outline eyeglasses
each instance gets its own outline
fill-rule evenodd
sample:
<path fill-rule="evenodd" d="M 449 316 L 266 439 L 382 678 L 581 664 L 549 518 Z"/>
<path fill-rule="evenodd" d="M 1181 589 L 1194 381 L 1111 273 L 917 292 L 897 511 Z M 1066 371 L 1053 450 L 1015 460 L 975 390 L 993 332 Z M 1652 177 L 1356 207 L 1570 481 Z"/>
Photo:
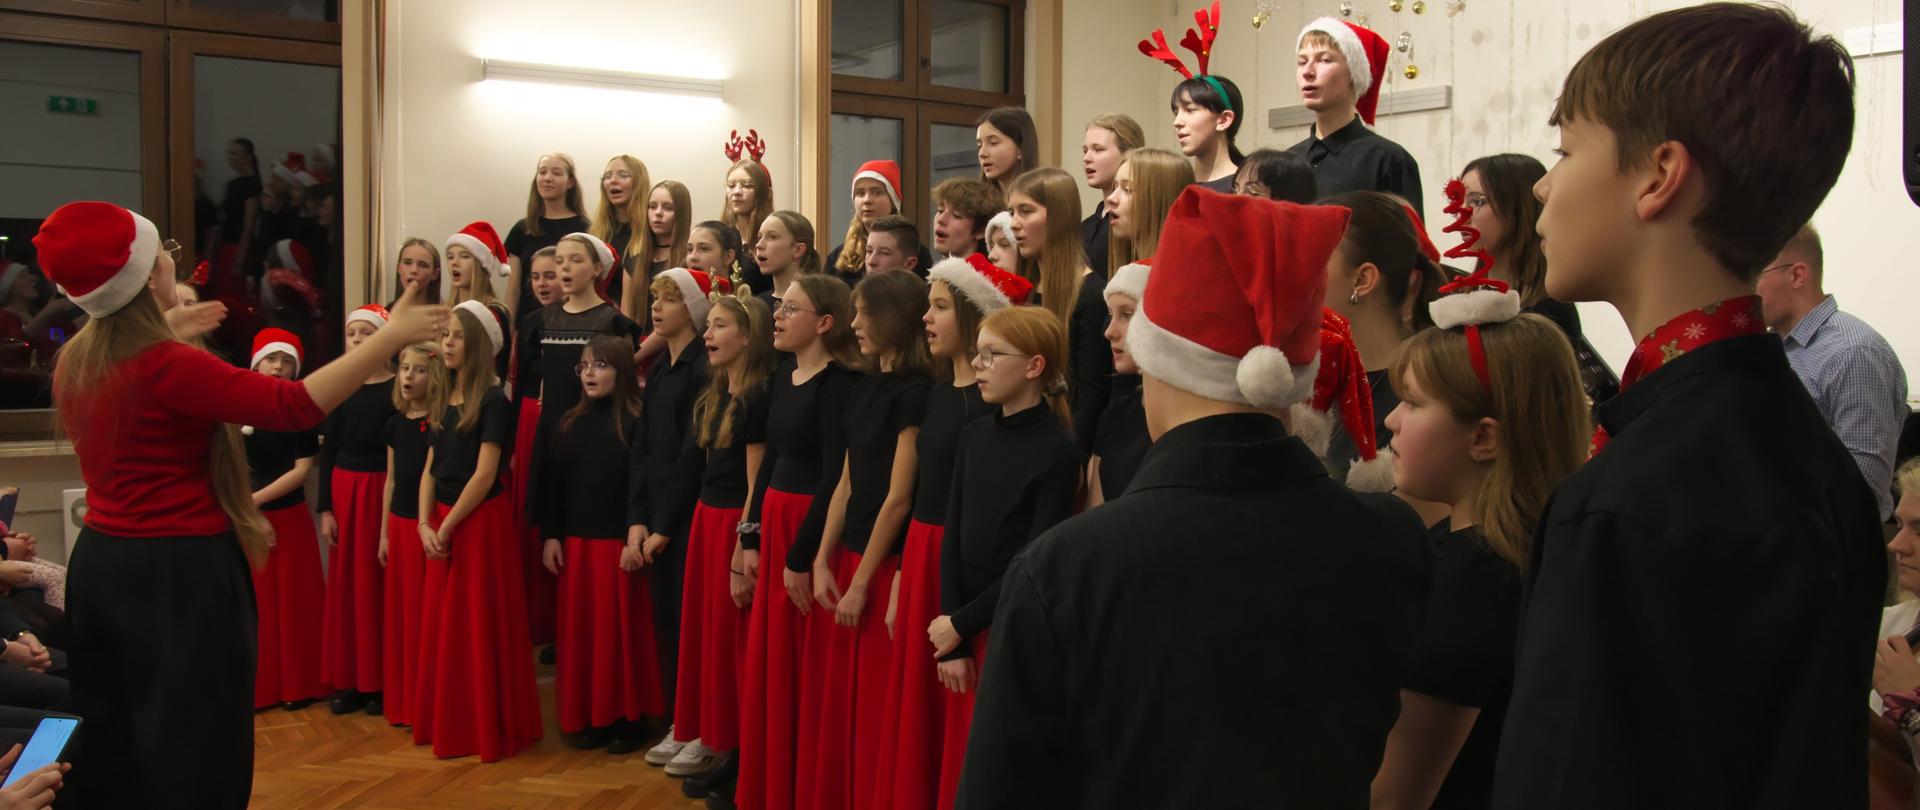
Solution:
<path fill-rule="evenodd" d="M 756 184 L 750 181 L 733 181 L 726 184 L 727 190 L 732 191 L 736 190 L 747 191 L 752 191 L 757 188 Z"/>
<path fill-rule="evenodd" d="M 1794 266 L 1794 262 L 1787 263 L 1776 265 L 1764 269 L 1757 275 L 1762 275 L 1779 270 L 1788 269 Z"/>
<path fill-rule="evenodd" d="M 608 370 L 610 366 L 607 362 L 596 359 L 590 363 L 585 362 L 577 363 L 574 367 L 574 374 L 579 375 L 586 373 L 590 368 L 595 372 Z"/>
<path fill-rule="evenodd" d="M 978 371 L 984 371 L 990 368 L 1000 359 L 1010 357 L 1029 358 L 1033 355 L 1001 352 L 989 348 L 980 350 L 971 360 L 970 366 Z"/>
<path fill-rule="evenodd" d="M 1470 192 L 1465 195 L 1466 204 L 1474 208 L 1480 209 L 1488 207 L 1489 203 L 1488 199 L 1483 193 L 1477 192 Z"/>
<path fill-rule="evenodd" d="M 797 313 L 805 313 L 818 315 L 818 311 L 803 309 L 790 303 L 783 303 L 773 311 L 774 316 L 782 319 L 790 317 Z"/>
<path fill-rule="evenodd" d="M 184 283 L 193 276 L 194 268 L 181 264 L 183 246 L 177 240 L 169 238 L 162 242 L 161 249 L 174 262 L 176 281 Z"/>

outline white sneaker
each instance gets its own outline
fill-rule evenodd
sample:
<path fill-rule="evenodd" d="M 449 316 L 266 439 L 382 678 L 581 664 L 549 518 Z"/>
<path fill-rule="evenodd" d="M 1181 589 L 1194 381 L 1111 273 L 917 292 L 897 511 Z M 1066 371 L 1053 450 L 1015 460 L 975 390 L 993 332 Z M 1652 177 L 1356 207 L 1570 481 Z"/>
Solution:
<path fill-rule="evenodd" d="M 649 764 L 655 766 L 663 766 L 670 762 L 688 745 L 674 739 L 673 729 L 669 727 L 663 739 L 657 744 L 644 753 L 644 760 Z"/>
<path fill-rule="evenodd" d="M 718 756 L 717 752 L 703 745 L 699 739 L 686 744 L 665 766 L 665 773 L 670 776 L 681 777 L 703 773 L 713 768 Z"/>

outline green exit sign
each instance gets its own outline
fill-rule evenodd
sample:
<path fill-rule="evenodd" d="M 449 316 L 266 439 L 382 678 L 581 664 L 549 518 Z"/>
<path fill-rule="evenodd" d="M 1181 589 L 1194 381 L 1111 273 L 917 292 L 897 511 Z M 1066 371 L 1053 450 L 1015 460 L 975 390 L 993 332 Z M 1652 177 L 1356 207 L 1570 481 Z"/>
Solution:
<path fill-rule="evenodd" d="M 92 115 L 97 113 L 98 103 L 96 99 L 79 97 L 50 95 L 47 98 L 47 108 L 49 112 L 71 114 Z"/>

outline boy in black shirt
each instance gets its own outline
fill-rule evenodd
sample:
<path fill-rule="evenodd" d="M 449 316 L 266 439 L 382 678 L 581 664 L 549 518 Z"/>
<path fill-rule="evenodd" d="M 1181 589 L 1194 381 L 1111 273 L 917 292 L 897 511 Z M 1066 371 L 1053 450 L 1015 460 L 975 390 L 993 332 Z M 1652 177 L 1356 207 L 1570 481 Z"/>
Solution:
<path fill-rule="evenodd" d="M 1416 211 L 1422 210 L 1422 189 L 1417 163 L 1403 147 L 1367 128 L 1375 122 L 1375 111 L 1389 57 L 1387 41 L 1368 28 L 1324 16 L 1304 26 L 1298 41 L 1297 79 L 1304 105 L 1315 113 L 1316 121 L 1308 137 L 1287 150 L 1305 157 L 1313 167 L 1320 195 L 1327 196 L 1349 191 L 1379 191 L 1395 194 L 1409 201 Z"/>
<path fill-rule="evenodd" d="M 1641 339 L 1622 377 L 1620 393 L 1597 409 L 1596 456 L 1559 486 L 1536 532 L 1522 615 L 1514 687 L 1496 770 L 1494 807 L 1865 807 L 1866 719 L 1857 698 L 1869 688 L 1885 568 L 1874 498 L 1788 364 L 1778 338 L 1765 334 L 1753 283 L 1765 264 L 1808 219 L 1837 180 L 1851 141 L 1854 114 L 1851 61 L 1837 42 L 1814 34 L 1782 7 L 1716 2 L 1649 16 L 1609 36 L 1573 66 L 1550 123 L 1560 128 L 1562 159 L 1536 187 L 1548 260 L 1547 293 L 1559 301 L 1608 301 Z"/>

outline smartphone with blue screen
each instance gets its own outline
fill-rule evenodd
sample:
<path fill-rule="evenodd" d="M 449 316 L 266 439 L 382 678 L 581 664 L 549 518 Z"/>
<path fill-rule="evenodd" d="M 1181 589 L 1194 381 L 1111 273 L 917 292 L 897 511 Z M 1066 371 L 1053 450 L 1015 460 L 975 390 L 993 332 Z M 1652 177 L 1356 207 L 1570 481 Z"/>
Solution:
<path fill-rule="evenodd" d="M 10 786 L 27 775 L 48 765 L 61 761 L 68 746 L 81 722 L 79 718 L 66 716 L 48 716 L 41 720 L 1 787 Z"/>

